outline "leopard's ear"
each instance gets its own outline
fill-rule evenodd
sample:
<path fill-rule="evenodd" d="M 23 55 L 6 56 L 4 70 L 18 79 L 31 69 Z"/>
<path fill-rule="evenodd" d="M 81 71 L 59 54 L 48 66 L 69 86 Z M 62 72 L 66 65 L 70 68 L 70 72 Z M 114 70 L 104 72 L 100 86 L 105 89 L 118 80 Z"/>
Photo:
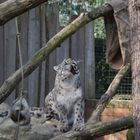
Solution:
<path fill-rule="evenodd" d="M 59 65 L 53 67 L 55 71 L 58 71 L 59 69 Z"/>

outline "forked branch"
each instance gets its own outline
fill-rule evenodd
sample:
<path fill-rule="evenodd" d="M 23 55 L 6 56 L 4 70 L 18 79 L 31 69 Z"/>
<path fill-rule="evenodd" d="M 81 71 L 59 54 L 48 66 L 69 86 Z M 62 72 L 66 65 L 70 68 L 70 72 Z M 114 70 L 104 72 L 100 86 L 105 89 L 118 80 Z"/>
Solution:
<path fill-rule="evenodd" d="M 93 112 L 88 122 L 88 123 L 95 122 L 99 121 L 100 119 L 101 114 L 104 110 L 110 101 L 113 97 L 114 96 L 116 95 L 117 91 L 118 88 L 122 80 L 129 70 L 130 68 L 130 64 L 126 64 L 128 65 L 123 66 L 117 74 L 109 86 L 109 87 L 105 93 L 105 95 L 104 93 L 99 101 L 99 103 L 98 103 L 96 108 Z"/>

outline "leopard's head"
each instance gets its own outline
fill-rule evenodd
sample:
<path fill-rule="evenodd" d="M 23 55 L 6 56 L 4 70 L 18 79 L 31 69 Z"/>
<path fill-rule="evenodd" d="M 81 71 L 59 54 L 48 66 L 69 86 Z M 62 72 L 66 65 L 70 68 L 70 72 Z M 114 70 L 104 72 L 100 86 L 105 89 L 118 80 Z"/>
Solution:
<path fill-rule="evenodd" d="M 80 73 L 79 70 L 78 65 L 76 61 L 71 59 L 72 58 L 67 58 L 69 59 L 64 59 L 62 63 L 56 66 L 54 66 L 54 69 L 64 82 L 64 80 L 72 79 L 78 77 Z"/>

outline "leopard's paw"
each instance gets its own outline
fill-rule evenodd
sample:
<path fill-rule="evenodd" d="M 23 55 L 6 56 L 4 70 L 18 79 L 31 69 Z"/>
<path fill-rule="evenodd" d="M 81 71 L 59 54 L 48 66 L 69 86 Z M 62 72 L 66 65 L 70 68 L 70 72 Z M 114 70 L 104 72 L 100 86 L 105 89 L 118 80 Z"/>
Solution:
<path fill-rule="evenodd" d="M 85 129 L 85 124 L 83 123 L 75 123 L 72 129 L 72 130 L 77 131 L 81 131 Z"/>
<path fill-rule="evenodd" d="M 68 124 L 62 125 L 63 124 L 59 124 L 57 127 L 59 131 L 64 133 L 70 130 L 70 128 Z"/>

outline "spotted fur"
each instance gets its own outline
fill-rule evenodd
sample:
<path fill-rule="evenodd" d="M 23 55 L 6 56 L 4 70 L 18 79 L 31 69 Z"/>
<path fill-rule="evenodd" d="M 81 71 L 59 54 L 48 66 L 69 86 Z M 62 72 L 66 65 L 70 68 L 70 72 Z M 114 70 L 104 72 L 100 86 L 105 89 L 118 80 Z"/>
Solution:
<path fill-rule="evenodd" d="M 83 96 L 81 84 L 80 79 L 80 73 L 78 67 L 77 62 L 69 58 L 69 59 L 66 60 L 66 59 L 60 64 L 59 65 L 54 67 L 54 69 L 56 72 L 55 85 L 52 91 L 46 96 L 45 100 L 46 112 L 49 119 L 52 118 L 58 118 L 59 120 L 59 125 L 57 126 L 60 131 L 65 132 L 70 130 L 72 124 L 72 129 L 78 131 L 83 130 L 84 128 L 84 96 Z"/>

